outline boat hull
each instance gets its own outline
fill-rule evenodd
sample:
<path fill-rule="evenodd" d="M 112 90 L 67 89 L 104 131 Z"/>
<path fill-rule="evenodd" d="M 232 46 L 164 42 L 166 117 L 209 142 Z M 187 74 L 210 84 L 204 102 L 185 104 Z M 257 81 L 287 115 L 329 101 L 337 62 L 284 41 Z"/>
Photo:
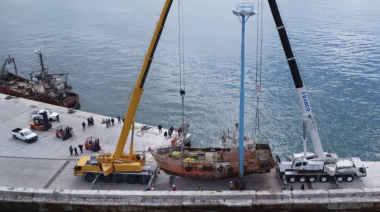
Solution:
<path fill-rule="evenodd" d="M 190 152 L 196 152 L 196 154 L 190 154 L 189 157 L 179 157 L 173 156 L 173 152 L 181 149 L 170 147 L 165 147 L 163 148 L 151 149 L 150 152 L 160 167 L 166 174 L 195 179 L 219 179 L 237 177 L 239 174 L 239 160 L 238 151 L 231 150 L 228 152 L 224 149 L 214 148 L 209 150 L 193 148 L 189 148 Z M 266 157 L 257 158 L 258 152 L 255 150 L 246 150 L 244 153 L 244 175 L 256 174 L 269 172 L 271 168 L 273 168 L 275 163 L 270 151 L 269 145 L 266 144 Z M 188 158 L 199 158 L 194 160 Z M 204 154 L 206 157 L 202 158 Z"/>

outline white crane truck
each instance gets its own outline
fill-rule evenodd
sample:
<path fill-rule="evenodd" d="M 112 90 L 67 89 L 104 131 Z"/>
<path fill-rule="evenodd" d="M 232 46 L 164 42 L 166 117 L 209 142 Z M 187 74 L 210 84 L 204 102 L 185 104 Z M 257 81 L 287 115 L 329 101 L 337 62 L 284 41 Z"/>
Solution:
<path fill-rule="evenodd" d="M 288 182 L 292 183 L 298 181 L 302 183 L 307 182 L 311 183 L 316 181 L 325 182 L 329 181 L 331 179 L 335 180 L 336 184 L 343 181 L 351 182 L 356 177 L 364 177 L 367 175 L 365 167 L 359 158 L 340 158 L 334 153 L 329 154 L 324 152 L 322 147 L 321 142 L 308 98 L 306 89 L 303 84 L 294 55 L 293 54 L 290 43 L 275 0 L 268 0 L 269 4 L 282 44 L 286 57 L 295 85 L 297 94 L 301 104 L 303 114 L 304 130 L 306 127 L 309 129 L 315 153 L 306 152 L 306 143 L 305 134 L 304 132 L 303 147 L 303 153 L 293 154 L 289 161 L 281 162 L 280 158 L 276 156 L 277 171 L 284 183 Z"/>

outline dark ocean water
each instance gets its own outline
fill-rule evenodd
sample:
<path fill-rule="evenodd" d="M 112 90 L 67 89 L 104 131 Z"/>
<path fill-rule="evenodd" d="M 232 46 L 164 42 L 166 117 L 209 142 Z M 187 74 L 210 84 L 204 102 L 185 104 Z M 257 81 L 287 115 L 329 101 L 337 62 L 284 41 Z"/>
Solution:
<path fill-rule="evenodd" d="M 35 49 L 41 49 L 51 73 L 68 72 L 75 91 L 80 94 L 82 110 L 114 117 L 125 113 L 128 97 L 139 73 L 141 65 L 164 1 L 160 0 L 116 0 L 112 1 L 92 0 L 75 1 L 71 0 L 0 0 L 0 58 L 5 59 L 8 54 L 15 57 L 19 70 L 27 73 L 38 68 L 38 57 L 33 53 Z M 335 152 L 342 157 L 358 156 L 365 160 L 379 160 L 380 138 L 380 73 L 380 25 L 379 0 L 354 1 L 339 0 L 329 1 L 280 0 L 279 4 L 304 82 L 308 87 L 312 106 L 325 151 Z M 186 82 L 185 119 L 191 119 L 191 131 L 195 143 L 204 146 L 217 145 L 221 129 L 233 128 L 238 119 L 239 105 L 241 24 L 231 11 L 240 0 L 221 1 L 217 0 L 183 0 L 184 42 L 179 43 L 178 16 L 178 1 L 174 1 L 161 39 L 145 85 L 145 90 L 136 117 L 136 122 L 167 127 L 180 125 L 182 118 L 181 113 L 179 57 L 179 44 L 184 46 L 184 78 Z M 269 142 L 276 153 L 285 155 L 302 150 L 302 114 L 278 35 L 266 1 L 260 6 L 264 7 L 262 78 L 263 91 L 260 96 L 260 141 Z M 254 88 L 256 72 L 256 45 L 257 17 L 251 17 L 247 23 L 246 46 L 246 131 L 250 133 L 254 130 L 256 95 Z M 253 3 L 257 6 L 257 1 L 246 1 Z"/>

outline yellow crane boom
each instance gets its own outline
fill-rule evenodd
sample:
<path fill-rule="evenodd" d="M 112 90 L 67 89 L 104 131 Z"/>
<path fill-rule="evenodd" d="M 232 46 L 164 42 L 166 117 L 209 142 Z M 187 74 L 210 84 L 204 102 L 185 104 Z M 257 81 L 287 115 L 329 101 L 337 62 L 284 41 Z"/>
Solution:
<path fill-rule="evenodd" d="M 144 90 L 144 84 L 150 68 L 156 48 L 164 27 L 165 22 L 169 12 L 173 0 L 166 0 L 154 33 L 150 43 L 149 48 L 146 55 L 137 81 L 135 86 L 134 86 L 132 95 L 128 109 L 126 114 L 125 119 L 121 133 L 114 154 L 114 158 L 121 158 L 122 153 L 124 149 L 131 127 L 134 123 L 134 119 L 138 106 L 141 97 Z M 134 153 L 133 152 L 133 143 L 131 143 L 130 148 L 130 154 Z"/>
<path fill-rule="evenodd" d="M 158 21 L 152 38 L 139 74 L 138 79 L 133 89 L 129 105 L 118 142 L 114 153 L 100 154 L 95 158 L 99 166 L 95 166 L 90 157 L 86 156 L 81 158 L 74 170 L 74 174 L 80 176 L 84 175 L 87 181 L 91 181 L 93 179 L 94 173 L 103 173 L 104 176 L 107 176 L 117 171 L 116 178 L 123 173 L 127 175 L 130 172 L 142 172 L 147 171 L 142 167 L 145 163 L 145 159 L 141 153 L 133 154 L 133 142 L 131 142 L 129 154 L 123 154 L 123 153 L 131 127 L 134 123 L 134 119 L 144 88 L 144 84 L 150 68 L 156 48 L 164 27 L 165 22 L 172 4 L 173 0 L 166 0 L 163 7 L 161 14 Z M 105 179 L 109 179 L 103 177 Z"/>

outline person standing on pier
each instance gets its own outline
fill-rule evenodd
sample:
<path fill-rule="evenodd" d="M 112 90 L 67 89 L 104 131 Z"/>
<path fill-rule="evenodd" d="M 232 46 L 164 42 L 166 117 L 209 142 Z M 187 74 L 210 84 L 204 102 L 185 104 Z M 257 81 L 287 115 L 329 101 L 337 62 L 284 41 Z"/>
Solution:
<path fill-rule="evenodd" d="M 69 150 L 72 157 L 73 154 L 73 149 L 71 145 L 70 145 Z"/>
<path fill-rule="evenodd" d="M 114 121 L 114 119 L 112 117 L 111 120 L 112 126 L 115 126 Z"/>
<path fill-rule="evenodd" d="M 56 117 L 58 124 L 60 122 L 59 119 L 59 115 L 57 115 Z"/>
<path fill-rule="evenodd" d="M 121 123 L 121 119 L 119 115 L 117 118 L 118 118 L 118 124 Z"/>
<path fill-rule="evenodd" d="M 83 130 L 84 131 L 85 130 L 85 126 L 86 126 L 85 122 L 82 122 Z"/>
<path fill-rule="evenodd" d="M 301 190 L 304 190 L 304 184 L 301 185 Z"/>
<path fill-rule="evenodd" d="M 162 133 L 162 126 L 160 125 L 158 125 L 159 133 Z"/>
<path fill-rule="evenodd" d="M 78 148 L 74 147 L 75 156 L 79 156 L 78 151 L 77 153 L 77 149 Z"/>
<path fill-rule="evenodd" d="M 172 125 L 169 129 L 168 134 L 168 135 L 170 138 L 172 134 L 174 129 Z"/>
<path fill-rule="evenodd" d="M 167 132 L 165 130 L 164 135 L 166 141 L 167 138 Z"/>
<path fill-rule="evenodd" d="M 91 126 L 91 121 L 89 117 L 87 119 L 88 124 L 86 125 Z"/>
<path fill-rule="evenodd" d="M 94 125 L 94 122 L 93 117 L 90 117 L 91 126 L 92 125 Z"/>
<path fill-rule="evenodd" d="M 81 144 L 77 146 L 79 147 L 80 150 L 82 154 L 83 152 L 83 145 Z"/>
<path fill-rule="evenodd" d="M 233 181 L 230 181 L 229 188 L 230 186 L 230 190 L 235 190 Z"/>

